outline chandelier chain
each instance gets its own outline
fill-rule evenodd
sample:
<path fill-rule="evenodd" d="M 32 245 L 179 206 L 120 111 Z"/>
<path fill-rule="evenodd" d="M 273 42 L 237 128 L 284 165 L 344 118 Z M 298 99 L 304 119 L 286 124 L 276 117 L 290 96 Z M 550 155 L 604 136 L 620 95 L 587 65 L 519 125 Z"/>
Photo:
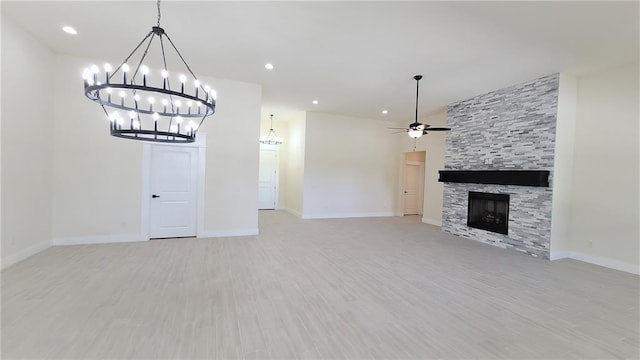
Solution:
<path fill-rule="evenodd" d="M 160 7 L 160 0 L 157 0 L 157 26 L 160 27 L 161 12 Z"/>

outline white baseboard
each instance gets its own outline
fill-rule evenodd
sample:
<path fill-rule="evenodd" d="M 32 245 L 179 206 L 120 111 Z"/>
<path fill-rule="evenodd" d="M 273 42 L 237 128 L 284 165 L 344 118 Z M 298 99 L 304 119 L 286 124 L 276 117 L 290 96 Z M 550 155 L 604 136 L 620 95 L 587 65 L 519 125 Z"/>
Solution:
<path fill-rule="evenodd" d="M 239 229 L 211 231 L 206 231 L 196 237 L 200 238 L 204 238 L 227 237 L 250 236 L 258 235 L 260 231 L 256 228 L 252 229 Z"/>
<path fill-rule="evenodd" d="M 46 241 L 34 245 L 22 250 L 17 252 L 2 259 L 0 265 L 0 269 L 4 269 L 9 267 L 38 253 L 47 249 L 53 245 L 51 241 Z"/>
<path fill-rule="evenodd" d="M 550 254 L 550 259 L 551 261 L 566 258 L 571 258 L 571 253 L 566 251 L 551 251 Z"/>
<path fill-rule="evenodd" d="M 72 245 L 96 244 L 113 243 L 138 242 L 143 241 L 147 241 L 148 239 L 143 237 L 139 234 L 122 234 L 118 235 L 108 235 L 86 236 L 59 238 L 53 239 L 53 245 L 59 246 Z"/>
<path fill-rule="evenodd" d="M 279 210 L 282 210 L 288 212 L 293 215 L 299 218 L 302 218 L 302 214 L 299 212 L 294 210 L 287 207 L 280 207 Z"/>
<path fill-rule="evenodd" d="M 303 214 L 301 219 L 322 219 L 343 218 L 352 218 L 375 217 L 388 217 L 395 216 L 395 212 L 381 212 L 377 213 L 340 213 L 318 214 Z"/>
<path fill-rule="evenodd" d="M 440 227 L 442 226 L 442 224 L 441 220 L 438 220 L 426 218 L 423 217 L 422 220 L 422 222 L 427 224 L 434 225 Z"/>
<path fill-rule="evenodd" d="M 552 260 L 560 259 L 559 255 L 564 255 L 565 258 L 569 258 L 613 269 L 638 275 L 640 275 L 640 268 L 636 265 L 615 260 L 583 253 L 577 252 L 559 252 L 554 255 Z"/>

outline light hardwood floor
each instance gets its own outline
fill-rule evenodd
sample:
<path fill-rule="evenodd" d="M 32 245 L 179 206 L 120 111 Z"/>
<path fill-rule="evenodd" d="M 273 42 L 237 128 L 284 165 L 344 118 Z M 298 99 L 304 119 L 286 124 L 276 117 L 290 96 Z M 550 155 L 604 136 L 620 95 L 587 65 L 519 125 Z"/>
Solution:
<path fill-rule="evenodd" d="M 242 358 L 251 359 L 274 358 L 380 358 L 509 358 L 579 359 L 638 358 L 638 276 L 571 260 L 545 261 L 445 234 L 436 227 L 422 224 L 417 217 L 316 220 L 301 220 L 280 211 L 260 212 L 260 236 L 234 238 L 157 240 L 139 243 L 53 247 L 2 272 L 2 359 L 27 358 L 121 359 L 126 358 Z"/>

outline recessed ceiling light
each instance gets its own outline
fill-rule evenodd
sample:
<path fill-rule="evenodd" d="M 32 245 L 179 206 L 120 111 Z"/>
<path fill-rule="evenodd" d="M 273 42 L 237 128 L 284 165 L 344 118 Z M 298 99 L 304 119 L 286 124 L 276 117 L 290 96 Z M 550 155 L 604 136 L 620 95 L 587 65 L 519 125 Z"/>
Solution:
<path fill-rule="evenodd" d="M 318 103 L 318 100 L 314 100 L 311 102 L 315 105 L 319 104 Z"/>
<path fill-rule="evenodd" d="M 382 110 L 382 112 L 380 113 L 384 114 L 388 114 L 388 111 L 386 110 Z"/>
<path fill-rule="evenodd" d="M 62 27 L 62 29 L 63 31 L 69 34 L 76 35 L 77 33 L 77 32 L 73 27 L 69 26 L 66 26 Z"/>
<path fill-rule="evenodd" d="M 269 70 L 273 70 L 274 69 L 274 65 L 270 63 L 266 63 L 268 64 L 265 64 L 265 68 Z"/>

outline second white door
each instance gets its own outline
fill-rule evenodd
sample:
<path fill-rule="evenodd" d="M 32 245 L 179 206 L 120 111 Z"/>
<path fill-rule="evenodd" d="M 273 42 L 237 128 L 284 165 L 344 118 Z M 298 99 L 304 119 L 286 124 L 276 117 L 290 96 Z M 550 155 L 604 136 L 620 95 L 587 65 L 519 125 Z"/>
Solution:
<path fill-rule="evenodd" d="M 260 150 L 259 167 L 259 186 L 258 209 L 275 209 L 276 204 L 278 181 L 278 152 L 271 150 Z"/>
<path fill-rule="evenodd" d="M 196 202 L 198 149 L 193 147 L 165 146 L 155 146 L 151 147 L 151 189 L 149 214 L 150 218 L 150 238 L 190 237 L 196 235 L 196 227 L 197 209 Z"/>
<path fill-rule="evenodd" d="M 422 179 L 421 172 L 423 168 L 420 164 L 406 163 L 404 173 L 404 215 L 408 215 L 421 214 L 421 183 Z"/>

